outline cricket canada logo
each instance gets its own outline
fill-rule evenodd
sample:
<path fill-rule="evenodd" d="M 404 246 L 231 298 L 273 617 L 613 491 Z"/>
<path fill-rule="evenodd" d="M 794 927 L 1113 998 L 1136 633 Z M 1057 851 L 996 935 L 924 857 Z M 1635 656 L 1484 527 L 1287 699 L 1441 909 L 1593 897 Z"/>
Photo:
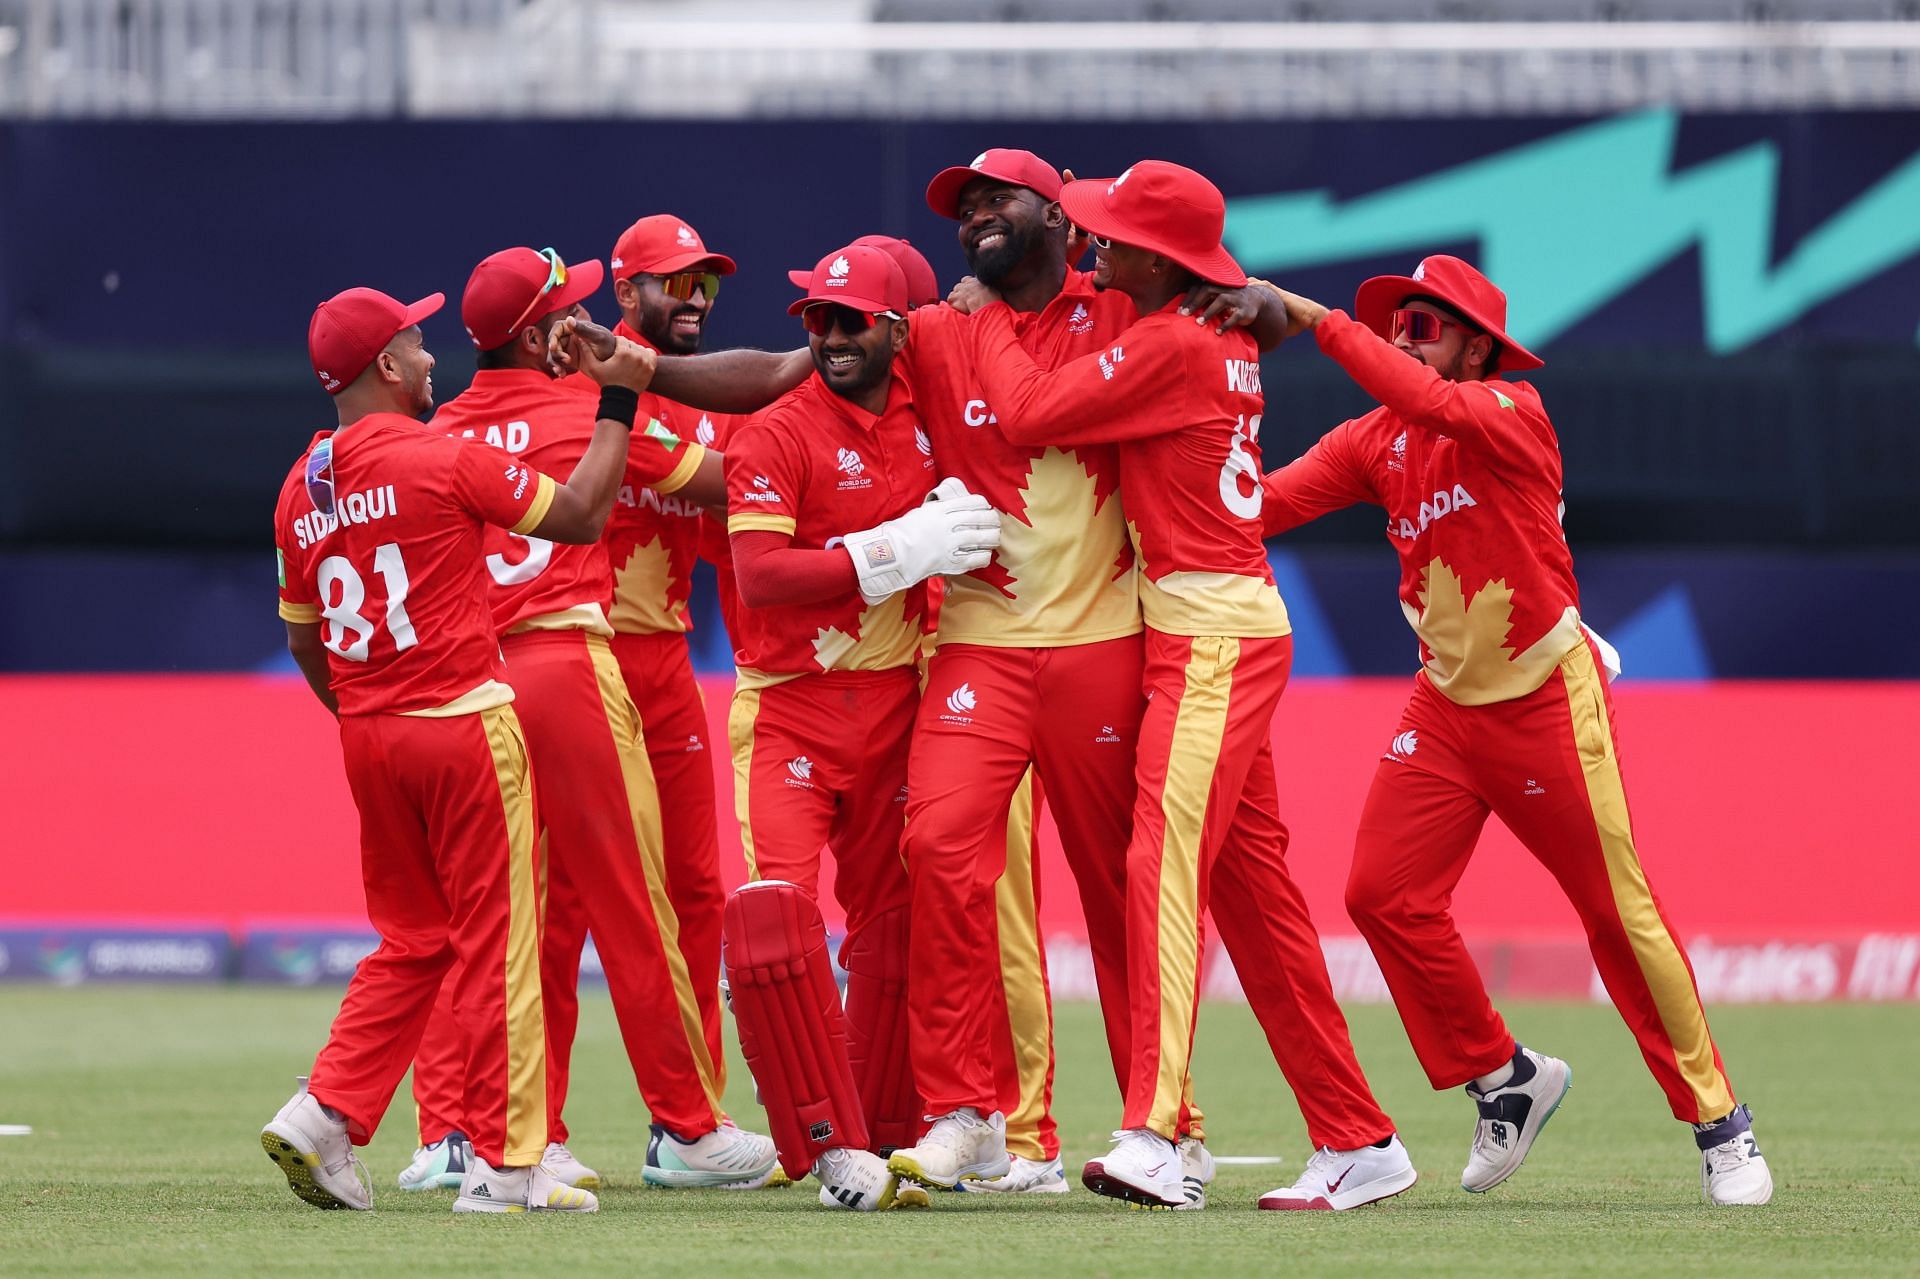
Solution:
<path fill-rule="evenodd" d="M 968 682 L 963 682 L 948 695 L 944 702 L 948 713 L 938 716 L 942 721 L 961 724 L 969 724 L 973 722 L 972 712 L 976 709 L 977 695 Z"/>
<path fill-rule="evenodd" d="M 1093 320 L 1089 312 L 1083 303 L 1076 303 L 1075 307 L 1068 320 L 1068 329 L 1071 334 L 1078 335 L 1084 335 L 1090 333 L 1093 327 Z"/>
<path fill-rule="evenodd" d="M 846 256 L 842 255 L 835 259 L 829 268 L 829 275 L 836 281 L 844 281 L 851 271 L 851 265 L 849 260 Z"/>
<path fill-rule="evenodd" d="M 717 437 L 716 429 L 710 417 L 703 413 L 696 427 L 695 436 L 696 441 L 704 447 L 712 447 Z"/>
<path fill-rule="evenodd" d="M 698 237 L 690 228 L 681 224 L 677 229 L 676 240 L 682 247 L 697 249 L 702 247 Z"/>
<path fill-rule="evenodd" d="M 1128 180 L 1133 170 L 1131 166 L 1116 177 L 1107 189 L 1107 195 L 1111 196 L 1115 194 L 1118 188 Z"/>
<path fill-rule="evenodd" d="M 786 767 L 790 777 L 785 780 L 786 784 L 798 788 L 814 789 L 814 784 L 811 779 L 813 763 L 806 755 L 800 755 L 787 763 Z"/>
<path fill-rule="evenodd" d="M 914 431 L 916 447 L 923 457 L 931 457 L 933 450 L 930 438 L 922 425 L 916 425 Z"/>
<path fill-rule="evenodd" d="M 1396 735 L 1391 741 L 1388 758 L 1409 759 L 1416 751 L 1418 744 L 1417 733 L 1413 730 L 1406 730 Z"/>

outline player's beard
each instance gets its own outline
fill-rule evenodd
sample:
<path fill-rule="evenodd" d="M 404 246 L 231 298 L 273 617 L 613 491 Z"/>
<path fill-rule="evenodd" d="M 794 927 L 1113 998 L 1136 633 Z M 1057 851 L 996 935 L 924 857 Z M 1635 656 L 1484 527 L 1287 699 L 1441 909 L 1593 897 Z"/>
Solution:
<path fill-rule="evenodd" d="M 986 286 L 995 287 L 1005 280 L 1042 242 L 1044 228 L 1030 224 L 1022 226 L 1009 224 L 1004 241 L 996 247 L 983 253 L 977 253 L 969 247 L 965 252 L 970 272 Z"/>
<path fill-rule="evenodd" d="M 705 318 L 691 308 L 676 308 L 661 317 L 657 332 L 642 332 L 644 336 L 664 354 L 681 356 L 698 354 L 701 350 Z M 684 333 L 674 328 L 673 320 L 682 314 L 690 314 L 702 319 L 702 324 L 690 333 Z"/>

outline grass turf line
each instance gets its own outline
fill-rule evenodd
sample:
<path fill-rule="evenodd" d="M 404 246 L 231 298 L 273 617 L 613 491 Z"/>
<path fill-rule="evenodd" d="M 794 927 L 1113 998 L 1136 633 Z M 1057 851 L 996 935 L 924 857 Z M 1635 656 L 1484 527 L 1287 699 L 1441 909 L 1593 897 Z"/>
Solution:
<path fill-rule="evenodd" d="M 1910 1063 L 1920 1056 L 1920 1006 L 1726 1007 L 1713 1019 L 1737 1089 L 1752 1105 L 1778 1188 L 1769 1208 L 1712 1211 L 1698 1201 L 1697 1158 L 1610 1007 L 1514 1004 L 1506 1012 L 1524 1041 L 1573 1061 L 1577 1085 L 1520 1174 L 1488 1196 L 1466 1196 L 1456 1185 L 1473 1119 L 1464 1097 L 1430 1091 L 1389 1008 L 1349 1009 L 1361 1060 L 1410 1149 L 1423 1181 L 1391 1204 L 1340 1215 L 1257 1213 L 1257 1194 L 1296 1175 L 1308 1151 L 1299 1115 L 1246 1008 L 1204 1005 L 1195 1080 L 1217 1154 L 1283 1154 L 1283 1166 L 1223 1167 L 1204 1214 L 1134 1213 L 1077 1186 L 1078 1163 L 1104 1147 L 1119 1110 L 1092 1007 L 1061 1006 L 1056 1107 L 1074 1192 L 1058 1197 L 937 1196 L 931 1213 L 834 1214 L 818 1208 L 815 1183 L 767 1192 L 661 1191 L 640 1186 L 647 1128 L 604 996 L 585 999 L 569 1115 L 576 1153 L 607 1178 L 597 1218 L 453 1218 L 450 1192 L 404 1195 L 392 1183 L 416 1141 L 404 1086 L 366 1160 L 375 1177 L 375 1214 L 319 1213 L 295 1200 L 255 1138 L 319 1046 L 338 992 L 86 988 L 0 990 L 0 1122 L 33 1124 L 33 1136 L 0 1138 L 0 1275 L 78 1275 L 632 1273 L 774 1277 L 866 1275 L 1199 1275 L 1337 1267 L 1355 1274 L 1723 1275 L 1914 1274 L 1920 1246 L 1920 1133 L 1908 1104 Z M 735 1061 L 728 1104 L 743 1126 L 759 1121 L 745 1070 Z"/>

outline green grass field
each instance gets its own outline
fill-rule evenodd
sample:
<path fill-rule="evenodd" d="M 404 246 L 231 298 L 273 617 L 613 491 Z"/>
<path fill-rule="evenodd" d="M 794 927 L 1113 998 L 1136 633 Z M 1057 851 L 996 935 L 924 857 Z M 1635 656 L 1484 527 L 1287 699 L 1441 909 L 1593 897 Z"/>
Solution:
<path fill-rule="evenodd" d="M 1018 1200 L 941 1194 L 931 1212 L 860 1215 L 820 1211 L 812 1187 L 745 1193 L 656 1191 L 639 1185 L 647 1130 L 603 996 L 586 1000 L 570 1115 L 575 1150 L 609 1180 L 597 1218 L 452 1217 L 451 1192 L 411 1197 L 391 1187 L 415 1142 L 404 1092 L 365 1158 L 377 1178 L 375 1214 L 319 1213 L 294 1200 L 256 1140 L 321 1041 L 336 993 L 102 988 L 0 991 L 0 1123 L 32 1124 L 31 1137 L 0 1137 L 0 1275 L 556 1275 L 615 1272 L 784 1279 L 800 1275 L 1178 1275 L 1304 1272 L 1441 1275 L 1600 1274 L 1920 1274 L 1920 1137 L 1909 1086 L 1920 1051 L 1920 1007 L 1823 1006 L 1722 1009 L 1715 1023 L 1736 1084 L 1753 1106 L 1778 1189 L 1769 1208 L 1711 1211 L 1698 1200 L 1697 1159 L 1686 1131 L 1670 1120 L 1624 1029 L 1607 1007 L 1532 1004 L 1507 1010 L 1520 1036 L 1574 1062 L 1577 1084 L 1520 1175 L 1484 1198 L 1457 1189 L 1473 1113 L 1463 1096 L 1429 1091 L 1389 1009 L 1351 1010 L 1360 1055 L 1412 1152 L 1423 1182 L 1392 1203 L 1342 1215 L 1257 1213 L 1257 1194 L 1296 1175 L 1307 1152 L 1300 1119 L 1248 1012 L 1237 1005 L 1204 1008 L 1196 1077 L 1216 1154 L 1285 1156 L 1284 1166 L 1223 1167 L 1204 1214 L 1141 1213 L 1084 1192 Z M 1071 1168 L 1104 1145 L 1118 1111 L 1090 1006 L 1061 1007 L 1057 1110 Z M 736 1067 L 730 1105 L 743 1125 L 758 1119 L 744 1071 Z"/>

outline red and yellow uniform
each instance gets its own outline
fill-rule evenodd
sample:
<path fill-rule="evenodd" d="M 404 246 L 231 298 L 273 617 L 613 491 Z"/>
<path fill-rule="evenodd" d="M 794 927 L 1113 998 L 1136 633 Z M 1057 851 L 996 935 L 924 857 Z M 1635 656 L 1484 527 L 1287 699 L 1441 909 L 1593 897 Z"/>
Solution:
<path fill-rule="evenodd" d="M 918 658 L 925 603 L 924 588 L 915 586 L 868 606 L 856 589 L 820 602 L 741 609 L 735 640 L 740 669 L 729 720 L 737 810 L 750 877 L 790 881 L 818 898 L 821 846 L 833 848 L 835 895 L 847 915 L 841 962 L 849 974 L 847 1000 L 854 1074 L 871 1119 L 877 1119 L 875 1100 L 911 1082 L 907 1046 L 889 1031 L 885 1043 L 866 1043 L 868 1005 L 897 1003 L 900 991 L 878 998 L 868 986 L 898 980 L 906 965 L 908 883 L 901 855 L 909 741 L 918 694 Z M 884 411 L 877 416 L 828 390 L 816 374 L 795 393 L 734 434 L 727 453 L 730 535 L 764 531 L 790 536 L 796 549 L 826 549 L 847 533 L 869 528 L 917 507 L 934 485 L 933 466 L 906 383 L 895 376 Z M 910 1144 L 917 1132 L 892 1132 L 875 1122 L 870 1133 L 876 1145 Z M 905 1120 L 916 1125 L 920 1108 L 909 1104 Z"/>
<path fill-rule="evenodd" d="M 549 1037 L 549 1125 L 555 1142 L 567 1139 L 562 1116 L 578 1007 L 578 969 L 586 929 L 592 927 L 638 1086 L 657 1122 L 687 1140 L 713 1130 L 722 1117 L 717 1075 L 679 940 L 661 848 L 659 806 L 639 715 L 619 675 L 607 615 L 611 584 L 605 543 L 574 546 L 492 531 L 483 546 L 493 624 L 517 691 L 531 757 L 544 802 L 548 921 L 542 945 L 542 968 Z M 498 441 L 528 465 L 569 474 L 592 439 L 597 401 L 590 389 L 528 369 L 482 369 L 467 390 L 437 411 L 429 426 L 448 435 Z M 637 431 L 631 454 L 659 471 L 678 464 L 658 439 Z M 422 1117 L 443 1110 L 428 1082 Z"/>
<path fill-rule="evenodd" d="M 1270 743 L 1271 721 L 1291 668 L 1291 628 L 1268 565 L 1260 534 L 1259 433 L 1263 405 L 1256 343 L 1241 330 L 1219 337 L 1180 314 L 1177 301 L 1136 323 L 1105 350 L 1044 373 L 1018 346 L 1009 309 L 991 306 L 974 318 L 973 336 L 980 375 L 1013 438 L 1119 442 L 1121 495 L 1136 556 L 1146 633 L 1146 715 L 1140 731 L 1127 889 L 1132 1054 L 1127 1082 L 1124 1126 L 1179 1136 L 1199 989 L 1204 917 L 1211 903 L 1237 969 L 1285 977 L 1248 986 L 1254 1008 L 1298 1097 L 1314 1145 L 1350 1150 L 1392 1134 L 1393 1126 L 1372 1100 L 1333 994 L 1316 932 L 1285 866 L 1286 828 L 1279 819 Z M 1216 897 L 1210 890 L 1217 869 L 1231 890 Z"/>
<path fill-rule="evenodd" d="M 1111 444 L 1029 445 L 1009 441 L 974 368 L 968 318 L 946 308 L 921 308 L 902 358 L 942 477 L 957 477 L 1004 514 L 1001 545 L 990 567 L 950 579 L 913 742 L 907 838 L 916 947 L 938 954 L 993 953 L 1001 928 L 995 905 L 1008 845 L 997 835 L 1030 768 L 1044 786 L 1085 913 L 1116 1077 L 1124 1082 L 1128 1035 L 1124 876 L 1134 790 L 1134 747 L 1141 719 L 1142 628 L 1134 559 L 1120 507 L 1117 455 Z M 969 1106 L 1012 1113 L 1022 1104 L 998 1084 L 986 1042 L 994 992 L 931 966 L 916 966 L 911 978 L 916 1074 L 934 1114 Z M 1099 350 L 1137 318 L 1126 298 L 1095 292 L 1086 274 L 1070 271 L 1060 294 L 1039 312 L 1011 316 L 1017 342 L 1045 370 Z M 1031 1094 L 1045 1083 L 1029 1068 L 1020 1091 Z"/>
<path fill-rule="evenodd" d="M 488 610 L 481 535 L 488 524 L 524 533 L 542 520 L 554 494 L 554 481 L 499 448 L 447 438 L 400 414 L 375 413 L 331 433 L 334 514 L 320 514 L 306 490 L 307 457 L 296 463 L 280 494 L 275 516 L 282 619 L 320 625 L 339 716 L 347 776 L 361 815 L 363 866 L 369 916 L 382 942 L 357 970 L 311 1076 L 312 1095 L 345 1114 L 354 1143 L 369 1141 L 422 1039 L 444 976 L 460 960 L 454 983 L 457 1033 L 467 1052 L 462 1112 L 477 1155 L 495 1167 L 536 1163 L 547 1145 L 545 1032 L 540 977 L 534 798 L 522 734 Z"/>
<path fill-rule="evenodd" d="M 1265 529 L 1270 535 L 1360 501 L 1382 506 L 1401 567 L 1400 603 L 1420 640 L 1422 664 L 1410 703 L 1379 766 L 1363 813 L 1347 893 L 1348 909 L 1380 963 L 1418 1055 L 1436 1089 L 1460 1085 L 1510 1060 L 1514 1045 L 1447 910 L 1488 813 L 1496 813 L 1557 879 L 1582 917 L 1598 970 L 1677 1117 L 1696 1123 L 1726 1115 L 1735 1104 L 1687 963 L 1640 866 L 1621 774 L 1610 694 L 1592 643 L 1581 624 L 1571 557 L 1560 523 L 1562 470 L 1557 440 L 1537 391 L 1523 382 L 1447 380 L 1336 310 L 1314 329 L 1319 345 L 1383 406 L 1337 427 L 1300 458 L 1265 479 Z"/>

